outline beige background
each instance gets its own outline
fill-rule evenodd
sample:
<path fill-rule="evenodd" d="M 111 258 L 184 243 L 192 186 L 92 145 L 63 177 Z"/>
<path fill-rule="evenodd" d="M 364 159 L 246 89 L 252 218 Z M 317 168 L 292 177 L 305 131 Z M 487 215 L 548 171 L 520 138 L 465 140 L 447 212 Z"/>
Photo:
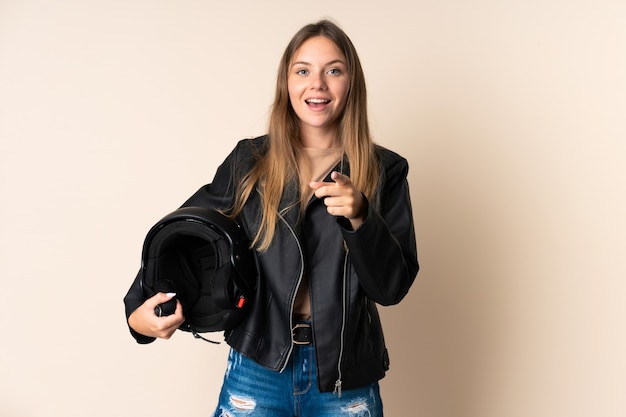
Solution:
<path fill-rule="evenodd" d="M 228 348 L 195 341 L 186 332 L 148 346 L 136 345 L 125 328 L 122 299 L 139 265 L 140 246 L 149 227 L 212 177 L 214 171 L 238 139 L 264 133 L 279 56 L 292 34 L 305 23 L 331 16 L 349 33 L 360 53 L 368 80 L 372 126 L 377 142 L 407 156 L 422 270 L 405 302 L 382 310 L 393 367 L 382 384 L 387 417 L 616 417 L 626 415 L 626 308 L 625 225 L 626 3 L 621 0 L 440 1 L 170 1 L 0 0 L 0 306 L 0 415 L 4 417 L 209 416 L 216 402 Z"/>

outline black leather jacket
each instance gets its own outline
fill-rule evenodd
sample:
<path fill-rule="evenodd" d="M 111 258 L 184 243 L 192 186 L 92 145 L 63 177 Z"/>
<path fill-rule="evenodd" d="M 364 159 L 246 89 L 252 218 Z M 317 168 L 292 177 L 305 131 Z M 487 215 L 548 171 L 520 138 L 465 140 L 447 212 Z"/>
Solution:
<path fill-rule="evenodd" d="M 390 366 L 376 304 L 387 305 L 398 303 L 407 293 L 418 271 L 417 255 L 412 212 L 407 181 L 408 163 L 404 158 L 382 147 L 376 147 L 381 170 L 381 178 L 377 201 L 369 202 L 367 219 L 355 232 L 346 219 L 329 215 L 321 200 L 313 197 L 306 208 L 304 218 L 299 214 L 297 180 L 286 190 L 280 205 L 281 210 L 273 242 L 265 252 L 259 254 L 260 284 L 252 302 L 249 316 L 233 330 L 225 332 L 225 339 L 231 347 L 266 367 L 278 371 L 284 369 L 293 350 L 291 331 L 293 325 L 292 312 L 297 290 L 306 273 L 310 287 L 312 321 L 320 390 L 324 392 L 361 387 L 381 379 Z M 250 170 L 255 160 L 263 155 L 267 136 L 242 140 L 219 168 L 212 183 L 201 188 L 184 204 L 226 209 L 232 205 L 236 185 L 241 176 Z M 258 229 L 261 210 L 259 194 L 252 194 L 238 219 L 250 237 L 254 235 Z M 125 299 L 127 317 L 145 300 L 136 279 Z M 131 330 L 138 342 L 147 343 L 155 340 L 138 334 Z M 349 176 L 347 162 L 335 167 Z"/>

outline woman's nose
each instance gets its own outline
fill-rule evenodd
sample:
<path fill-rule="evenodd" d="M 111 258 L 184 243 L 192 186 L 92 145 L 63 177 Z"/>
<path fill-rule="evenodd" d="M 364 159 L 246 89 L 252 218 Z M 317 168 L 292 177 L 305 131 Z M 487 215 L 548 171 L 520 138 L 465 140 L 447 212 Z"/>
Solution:
<path fill-rule="evenodd" d="M 320 73 L 316 73 L 318 74 L 313 74 L 311 80 L 311 88 L 314 89 L 324 90 L 326 89 L 326 85 L 324 77 L 324 74 Z"/>

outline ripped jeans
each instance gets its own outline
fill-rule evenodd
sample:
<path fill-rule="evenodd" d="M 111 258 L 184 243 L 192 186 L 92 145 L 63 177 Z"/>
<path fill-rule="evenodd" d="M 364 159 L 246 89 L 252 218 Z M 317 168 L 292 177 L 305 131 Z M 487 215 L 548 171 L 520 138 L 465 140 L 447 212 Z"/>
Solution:
<path fill-rule="evenodd" d="M 267 369 L 250 359 L 231 349 L 228 360 L 228 364 L 217 408 L 213 417 L 239 417 L 243 416 L 268 417 L 382 417 L 383 414 L 378 382 L 362 388 L 342 391 L 341 398 L 331 392 L 321 394 L 318 389 L 314 347 L 310 345 L 305 346 L 295 346 L 292 356 L 285 370 L 281 373 Z"/>

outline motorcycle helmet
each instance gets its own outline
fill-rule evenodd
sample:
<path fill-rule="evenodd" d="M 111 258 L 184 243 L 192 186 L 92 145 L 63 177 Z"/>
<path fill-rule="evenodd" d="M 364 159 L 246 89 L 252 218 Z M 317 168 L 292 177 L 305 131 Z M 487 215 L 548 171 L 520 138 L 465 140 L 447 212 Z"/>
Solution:
<path fill-rule="evenodd" d="M 249 309 L 252 294 L 256 287 L 258 268 L 255 253 L 241 226 L 225 215 L 215 210 L 196 206 L 180 208 L 167 215 L 152 227 L 145 238 L 142 252 L 141 281 L 146 298 L 160 292 L 174 292 L 182 305 L 185 321 L 178 329 L 192 332 L 195 337 L 201 338 L 197 333 L 230 330 L 241 321 Z M 177 301 L 173 299 L 155 308 L 156 315 L 173 314 Z"/>

